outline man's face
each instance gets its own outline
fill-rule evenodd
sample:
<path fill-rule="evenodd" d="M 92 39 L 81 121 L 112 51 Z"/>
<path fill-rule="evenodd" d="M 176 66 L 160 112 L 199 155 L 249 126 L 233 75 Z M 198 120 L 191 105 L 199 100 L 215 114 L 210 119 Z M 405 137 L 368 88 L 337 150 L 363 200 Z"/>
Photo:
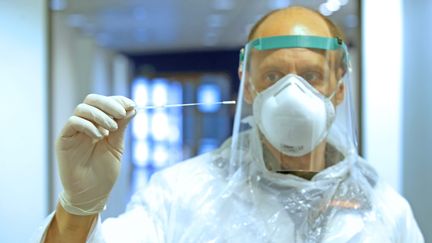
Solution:
<path fill-rule="evenodd" d="M 250 54 L 249 70 L 247 71 L 248 81 L 248 85 L 251 98 L 255 96 L 255 92 L 251 92 L 251 89 L 260 92 L 272 85 L 287 74 L 295 74 L 302 77 L 307 81 L 318 91 L 325 96 L 330 96 L 337 88 L 337 82 L 341 75 L 336 60 L 339 55 L 334 51 L 329 51 L 315 50 L 303 48 L 289 48 L 287 49 L 279 49 L 268 51 L 260 51 L 252 50 Z"/>

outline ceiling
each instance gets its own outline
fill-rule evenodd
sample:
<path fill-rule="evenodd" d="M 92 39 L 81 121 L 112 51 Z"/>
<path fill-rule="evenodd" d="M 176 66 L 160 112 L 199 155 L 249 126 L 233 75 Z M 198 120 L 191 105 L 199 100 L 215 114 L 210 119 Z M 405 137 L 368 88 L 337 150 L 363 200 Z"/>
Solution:
<path fill-rule="evenodd" d="M 72 28 L 77 28 L 81 34 L 95 38 L 98 44 L 107 48 L 130 52 L 164 52 L 182 50 L 217 49 L 224 49 L 237 48 L 244 45 L 247 34 L 253 23 L 270 10 L 291 5 L 300 5 L 319 10 L 322 3 L 332 4 L 337 3 L 340 9 L 332 13 L 329 17 L 335 21 L 346 33 L 349 40 L 353 41 L 357 40 L 357 0 L 312 0 L 308 1 L 290 0 L 173 0 L 86 0 L 52 0 L 51 8 L 64 18 Z M 334 5 L 322 5 L 324 6 L 335 7 Z"/>

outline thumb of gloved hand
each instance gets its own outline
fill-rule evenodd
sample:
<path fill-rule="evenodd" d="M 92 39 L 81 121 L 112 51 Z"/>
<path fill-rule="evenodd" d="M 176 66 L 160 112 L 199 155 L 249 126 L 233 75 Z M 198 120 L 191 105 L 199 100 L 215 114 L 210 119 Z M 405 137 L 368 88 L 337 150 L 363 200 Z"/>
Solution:
<path fill-rule="evenodd" d="M 67 212 L 78 215 L 90 215 L 99 213 L 104 208 L 110 192 L 118 176 L 120 169 L 120 163 L 124 147 L 123 139 L 125 130 L 129 122 L 136 112 L 134 108 L 136 103 L 126 97 L 114 96 L 109 97 L 93 94 L 86 97 L 83 103 L 77 106 L 73 115 L 69 119 L 56 142 L 56 152 L 60 177 L 63 185 L 64 190 L 60 195 L 60 203 Z"/>

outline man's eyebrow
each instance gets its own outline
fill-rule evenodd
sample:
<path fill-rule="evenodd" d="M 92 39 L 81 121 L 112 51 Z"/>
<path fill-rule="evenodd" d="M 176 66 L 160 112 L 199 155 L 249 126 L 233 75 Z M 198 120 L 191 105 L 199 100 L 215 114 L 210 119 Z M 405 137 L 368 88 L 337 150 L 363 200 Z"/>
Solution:
<path fill-rule="evenodd" d="M 285 64 L 283 62 L 279 62 L 276 60 L 268 61 L 264 60 L 259 66 L 260 71 L 261 70 L 270 69 L 277 69 L 283 71 L 291 71 L 301 72 L 307 70 L 313 70 L 326 71 L 326 72 L 330 71 L 330 66 L 329 60 L 311 61 L 310 60 L 306 61 L 302 60 L 303 61 L 294 61 L 293 63 Z M 301 62 L 303 63 L 298 63 Z"/>
<path fill-rule="evenodd" d="M 297 71 L 314 70 L 325 71 L 329 71 L 330 69 L 328 64 L 324 65 L 321 65 L 317 63 L 313 63 L 309 64 L 304 64 L 296 65 L 296 67 L 295 67 Z"/>
<path fill-rule="evenodd" d="M 332 61 L 330 57 L 330 56 L 323 55 L 319 55 L 319 58 L 316 57 L 312 58 L 303 58 L 302 60 L 298 60 L 295 64 L 296 71 L 298 69 L 306 69 L 302 67 L 304 67 L 320 70 L 329 71 L 331 66 L 332 66 Z"/>
<path fill-rule="evenodd" d="M 260 67 L 270 67 L 268 66 L 277 67 L 287 67 L 288 65 L 292 65 L 295 63 L 291 62 L 291 61 L 295 59 L 294 57 L 292 58 L 286 56 L 288 55 L 274 55 L 271 53 L 268 54 L 268 55 L 260 57 L 262 58 L 261 64 L 260 62 Z M 288 61 L 289 61 L 289 63 L 285 63 Z"/>

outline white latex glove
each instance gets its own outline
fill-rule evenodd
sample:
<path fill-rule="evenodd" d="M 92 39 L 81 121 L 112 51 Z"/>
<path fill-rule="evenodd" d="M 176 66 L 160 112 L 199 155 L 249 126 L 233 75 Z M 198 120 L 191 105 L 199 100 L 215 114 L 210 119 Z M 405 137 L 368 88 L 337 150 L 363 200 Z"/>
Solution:
<path fill-rule="evenodd" d="M 59 165 L 59 172 L 64 189 L 59 198 L 61 204 L 67 212 L 77 215 L 89 215 L 96 214 L 103 210 L 111 190 L 119 174 L 120 168 L 120 163 L 123 152 L 124 143 L 123 138 L 124 132 L 130 119 L 135 115 L 135 103 L 131 100 L 127 98 L 119 96 L 114 96 L 108 97 L 94 94 L 90 94 L 85 98 L 84 102 L 78 105 L 75 110 L 74 115 L 70 117 L 56 142 L 56 153 Z"/>

